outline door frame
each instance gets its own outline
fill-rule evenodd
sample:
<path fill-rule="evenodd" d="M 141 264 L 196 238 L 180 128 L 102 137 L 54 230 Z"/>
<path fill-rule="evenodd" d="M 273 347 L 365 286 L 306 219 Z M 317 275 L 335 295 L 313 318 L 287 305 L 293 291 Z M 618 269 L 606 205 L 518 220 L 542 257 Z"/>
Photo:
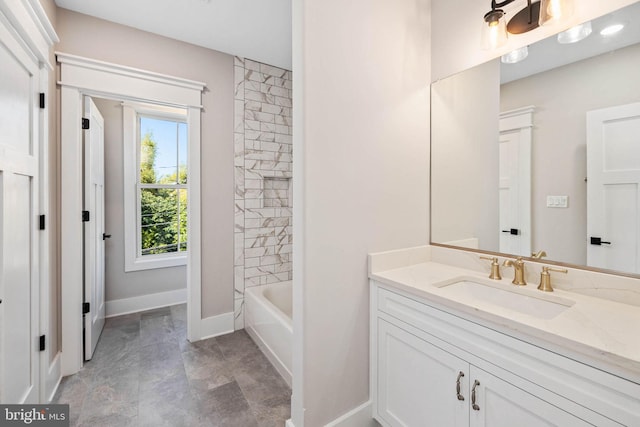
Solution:
<path fill-rule="evenodd" d="M 83 113 L 83 95 L 171 106 L 186 109 L 189 131 L 188 153 L 190 202 L 188 206 L 188 233 L 189 249 L 187 257 L 187 296 L 188 340 L 195 341 L 201 339 L 201 178 L 200 170 L 201 132 L 200 126 L 202 105 L 201 98 L 205 83 L 170 76 L 64 53 L 56 52 L 57 61 L 60 65 L 60 120 L 61 156 L 60 195 L 61 209 L 60 226 L 61 244 L 60 250 L 62 341 L 62 376 L 70 375 L 79 371 L 82 366 L 82 303 L 83 267 L 78 261 L 83 255 L 83 225 L 81 214 L 83 207 L 82 176 L 82 133 L 80 120 Z"/>

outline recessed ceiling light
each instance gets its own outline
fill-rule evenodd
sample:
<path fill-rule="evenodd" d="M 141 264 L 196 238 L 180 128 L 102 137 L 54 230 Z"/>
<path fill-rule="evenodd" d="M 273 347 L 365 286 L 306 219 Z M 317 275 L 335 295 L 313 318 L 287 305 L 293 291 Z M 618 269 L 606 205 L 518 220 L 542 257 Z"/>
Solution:
<path fill-rule="evenodd" d="M 590 21 L 573 27 L 565 31 L 558 34 L 557 39 L 560 44 L 567 44 L 579 42 L 589 36 L 592 32 L 592 26 Z"/>
<path fill-rule="evenodd" d="M 600 33 L 603 36 L 610 36 L 619 32 L 624 28 L 624 24 L 614 24 L 609 26 L 608 26 L 601 30 Z"/>
<path fill-rule="evenodd" d="M 528 55 L 528 46 L 524 47 L 513 51 L 501 56 L 501 62 L 507 64 L 514 64 L 519 62 L 525 59 Z"/>

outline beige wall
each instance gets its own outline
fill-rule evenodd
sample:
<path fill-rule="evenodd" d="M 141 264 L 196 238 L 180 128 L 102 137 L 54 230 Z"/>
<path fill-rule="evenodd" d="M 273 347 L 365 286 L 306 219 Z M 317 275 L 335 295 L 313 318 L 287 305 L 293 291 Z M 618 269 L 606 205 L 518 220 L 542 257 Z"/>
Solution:
<path fill-rule="evenodd" d="M 294 371 L 294 423 L 308 427 L 321 426 L 369 399 L 369 288 L 367 274 L 367 253 L 426 244 L 428 240 L 430 25 L 429 0 L 357 0 L 351 1 L 327 0 L 294 2 L 294 184 L 302 187 L 302 198 L 294 198 L 294 234 L 298 240 L 294 240 L 294 287 L 303 287 L 302 325 L 298 316 L 293 329 L 303 326 L 302 342 L 297 342 Z M 305 354 L 301 371 L 298 358 L 302 350 Z M 295 276 L 297 266 L 303 266 L 302 275 Z M 294 292 L 294 302 L 300 294 L 298 290 Z"/>
<path fill-rule="evenodd" d="M 202 273 L 202 314 L 203 318 L 233 311 L 233 251 L 234 201 L 233 86 L 233 57 L 228 55 L 58 8 L 56 30 L 61 40 L 57 47 L 59 51 L 194 80 L 205 82 L 208 88 L 203 95 L 202 132 Z"/>
<path fill-rule="evenodd" d="M 124 216 L 124 181 L 123 119 L 121 102 L 96 98 L 94 96 L 94 101 L 104 119 L 105 129 L 105 231 L 113 236 L 106 241 L 105 250 L 105 283 L 106 301 L 115 300 L 186 288 L 186 266 L 126 272 L 124 268 L 124 226 L 126 220 Z"/>
<path fill-rule="evenodd" d="M 477 238 L 481 249 L 499 251 L 499 203 L 498 182 L 499 168 L 498 121 L 499 113 L 500 61 L 494 60 L 434 83 L 431 92 L 432 118 L 432 139 L 431 154 L 433 161 L 431 168 L 431 241 L 442 243 Z"/>
<path fill-rule="evenodd" d="M 505 47 L 496 51 L 486 51 L 481 49 L 480 37 L 484 14 L 490 10 L 490 1 L 466 0 L 450 0 L 446 1 L 434 1 L 432 7 L 432 16 L 438 19 L 433 19 L 432 38 L 433 51 L 431 76 L 434 81 L 472 67 L 520 47 L 528 45 L 579 23 L 584 22 L 636 2 L 638 0 L 582 0 L 576 1 L 575 15 L 562 28 L 551 26 L 542 27 L 523 35 L 512 36 Z M 523 7 L 525 2 L 521 0 L 503 9 L 508 12 L 516 11 Z"/>
<path fill-rule="evenodd" d="M 640 44 L 632 46 L 506 84 L 501 87 L 501 110 L 505 111 L 528 105 L 535 105 L 532 150 L 532 172 L 534 184 L 532 188 L 532 248 L 545 250 L 551 259 L 582 265 L 586 264 L 587 195 L 586 190 L 586 111 L 637 102 L 640 91 L 640 80 L 637 75 L 640 68 Z M 569 208 L 563 209 L 546 207 L 546 195 L 569 195 Z"/>

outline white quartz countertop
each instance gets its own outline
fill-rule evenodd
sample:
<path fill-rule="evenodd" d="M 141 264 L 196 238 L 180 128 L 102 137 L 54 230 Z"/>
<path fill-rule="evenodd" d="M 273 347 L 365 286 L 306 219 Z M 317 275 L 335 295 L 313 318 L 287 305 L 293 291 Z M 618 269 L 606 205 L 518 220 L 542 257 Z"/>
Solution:
<path fill-rule="evenodd" d="M 486 274 L 436 262 L 427 261 L 399 267 L 370 272 L 370 278 L 402 293 L 417 297 L 440 308 L 445 308 L 459 316 L 595 367 L 640 384 L 640 307 L 625 304 L 562 290 L 547 294 L 537 290 L 537 283 L 522 287 L 518 292 L 546 298 L 548 294 L 553 298 L 572 302 L 571 306 L 553 318 L 547 319 L 525 314 L 501 305 L 470 298 L 456 298 L 445 288 L 437 286 L 462 277 L 510 291 L 515 287 L 509 277 L 498 281 L 488 279 Z"/>

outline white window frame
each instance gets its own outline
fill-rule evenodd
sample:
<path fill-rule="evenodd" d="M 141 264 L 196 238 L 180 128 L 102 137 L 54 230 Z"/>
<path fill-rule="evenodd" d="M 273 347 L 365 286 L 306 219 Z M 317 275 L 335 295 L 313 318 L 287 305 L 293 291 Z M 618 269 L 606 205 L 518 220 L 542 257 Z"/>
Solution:
<path fill-rule="evenodd" d="M 138 181 L 139 177 L 140 152 L 139 145 L 139 116 L 185 122 L 189 127 L 187 111 L 184 109 L 144 104 L 128 103 L 123 103 L 123 120 L 124 178 L 124 221 L 125 227 L 124 231 L 125 249 L 125 272 L 181 266 L 187 263 L 188 250 L 174 253 L 151 255 L 142 255 L 140 241 L 141 222 L 140 213 L 140 191 L 141 186 Z M 175 186 L 176 189 L 188 189 L 188 185 L 184 186 Z M 189 162 L 187 166 L 189 171 Z"/>

